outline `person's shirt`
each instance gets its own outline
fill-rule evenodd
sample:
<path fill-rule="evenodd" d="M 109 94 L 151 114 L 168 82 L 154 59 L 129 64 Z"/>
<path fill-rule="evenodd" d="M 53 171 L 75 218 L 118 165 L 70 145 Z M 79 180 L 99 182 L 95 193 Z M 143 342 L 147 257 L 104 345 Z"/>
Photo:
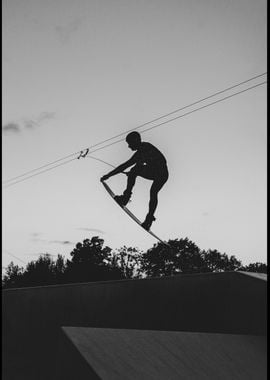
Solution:
<path fill-rule="evenodd" d="M 137 163 L 140 164 L 144 164 L 158 166 L 166 166 L 166 160 L 164 156 L 160 151 L 160 150 L 150 143 L 146 142 L 142 142 L 140 146 L 131 159 Z"/>

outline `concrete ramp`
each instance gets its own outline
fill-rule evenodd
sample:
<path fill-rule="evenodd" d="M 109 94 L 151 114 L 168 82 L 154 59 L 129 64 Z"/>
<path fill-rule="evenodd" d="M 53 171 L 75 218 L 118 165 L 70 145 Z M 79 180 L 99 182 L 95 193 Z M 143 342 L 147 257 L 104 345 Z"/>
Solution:
<path fill-rule="evenodd" d="M 258 336 L 179 332 L 149 331 L 114 329 L 64 327 L 62 332 L 65 336 L 59 349 L 59 354 L 62 358 L 59 369 L 59 380 L 82 380 L 87 379 L 95 380 L 99 379 L 104 380 L 187 380 L 261 380 L 267 379 L 266 370 L 266 338 Z M 73 366 L 76 359 L 76 368 Z"/>
<path fill-rule="evenodd" d="M 62 335 L 61 326 L 140 330 L 175 331 L 183 332 L 252 335 L 266 335 L 267 285 L 266 278 L 238 272 L 226 272 L 224 273 L 211 273 L 131 280 L 84 283 L 3 290 L 2 295 L 2 343 L 4 380 L 55 380 L 54 375 L 59 362 L 56 353 L 57 342 Z"/>

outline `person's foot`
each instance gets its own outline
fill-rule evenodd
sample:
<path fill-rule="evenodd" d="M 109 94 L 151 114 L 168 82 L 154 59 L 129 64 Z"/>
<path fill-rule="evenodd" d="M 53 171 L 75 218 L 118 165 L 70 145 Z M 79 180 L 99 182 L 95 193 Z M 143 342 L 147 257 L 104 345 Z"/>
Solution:
<path fill-rule="evenodd" d="M 121 206 L 126 206 L 130 199 L 130 197 L 131 195 L 123 193 L 125 194 L 121 195 L 116 195 L 114 198 L 117 203 Z"/>
<path fill-rule="evenodd" d="M 152 215 L 147 214 L 147 215 L 144 222 L 141 225 L 142 227 L 148 231 L 149 231 L 150 228 L 154 220 L 155 222 L 156 218 Z"/>

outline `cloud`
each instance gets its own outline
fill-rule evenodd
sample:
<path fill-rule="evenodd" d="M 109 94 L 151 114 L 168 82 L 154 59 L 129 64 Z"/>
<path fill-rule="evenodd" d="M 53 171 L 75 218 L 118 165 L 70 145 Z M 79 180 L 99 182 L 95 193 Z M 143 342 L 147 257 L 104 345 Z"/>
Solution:
<path fill-rule="evenodd" d="M 31 236 L 35 238 L 36 238 L 41 235 L 43 234 L 39 232 L 33 232 L 35 233 L 31 233 Z"/>
<path fill-rule="evenodd" d="M 23 131 L 23 129 L 31 129 L 42 126 L 43 125 L 48 121 L 55 118 L 56 113 L 52 112 L 44 111 L 37 115 L 37 117 L 26 119 L 25 119 L 21 122 L 11 122 L 7 123 L 2 126 L 2 131 L 4 134 L 11 133 L 19 133 Z"/>
<path fill-rule="evenodd" d="M 101 229 L 89 228 L 76 228 L 79 230 L 90 232 L 94 232 L 102 234 L 105 234 L 105 231 L 99 230 Z"/>
<path fill-rule="evenodd" d="M 2 132 L 6 134 L 7 133 L 19 133 L 20 131 L 20 126 L 16 123 L 11 122 L 6 124 L 2 127 Z"/>
<path fill-rule="evenodd" d="M 39 237 L 43 234 L 36 232 L 31 234 L 33 243 L 34 242 L 43 242 L 49 244 L 54 244 L 69 245 L 73 245 L 76 243 L 66 240 L 50 240 Z"/>
<path fill-rule="evenodd" d="M 78 30 L 80 25 L 81 25 L 81 20 L 75 20 L 73 21 L 68 23 L 68 24 L 61 26 L 56 26 L 55 29 L 57 35 L 61 43 L 65 44 L 66 43 L 70 41 L 72 35 Z"/>
<path fill-rule="evenodd" d="M 66 245 L 73 245 L 76 243 L 67 240 L 63 241 L 57 240 L 51 240 L 53 241 L 49 241 L 49 243 L 57 244 Z"/>
<path fill-rule="evenodd" d="M 50 112 L 44 111 L 46 112 L 42 112 L 40 115 L 40 120 L 42 121 L 52 119 L 54 118 L 56 113 L 54 112 Z"/>
<path fill-rule="evenodd" d="M 38 115 L 35 119 L 25 119 L 24 122 L 24 127 L 29 128 L 33 128 L 38 127 L 45 123 L 45 122 L 54 118 L 55 116 L 55 112 L 42 112 L 42 113 Z"/>

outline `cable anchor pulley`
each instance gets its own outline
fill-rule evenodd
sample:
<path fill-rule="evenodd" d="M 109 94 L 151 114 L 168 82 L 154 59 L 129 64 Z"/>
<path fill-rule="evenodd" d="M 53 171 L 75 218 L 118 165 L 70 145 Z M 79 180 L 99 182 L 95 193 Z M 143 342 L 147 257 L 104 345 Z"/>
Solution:
<path fill-rule="evenodd" d="M 86 157 L 89 152 L 89 148 L 86 149 L 81 151 L 80 150 L 80 154 L 77 158 L 77 159 L 84 158 Z"/>

